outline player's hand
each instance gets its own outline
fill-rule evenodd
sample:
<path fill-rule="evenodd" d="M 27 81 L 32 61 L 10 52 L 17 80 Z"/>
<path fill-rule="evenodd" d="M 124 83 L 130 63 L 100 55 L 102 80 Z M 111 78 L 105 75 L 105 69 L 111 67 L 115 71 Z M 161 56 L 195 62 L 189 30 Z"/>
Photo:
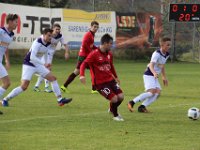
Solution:
<path fill-rule="evenodd" d="M 168 86 L 168 80 L 164 78 L 163 81 L 164 86 Z"/>
<path fill-rule="evenodd" d="M 69 58 L 69 53 L 65 53 L 65 60 L 68 60 Z"/>
<path fill-rule="evenodd" d="M 120 86 L 120 80 L 117 78 L 115 78 L 115 80 Z"/>
<path fill-rule="evenodd" d="M 160 76 L 156 73 L 152 74 L 154 75 L 154 79 L 155 77 L 156 79 Z"/>
<path fill-rule="evenodd" d="M 86 80 L 84 76 L 80 76 L 80 79 L 81 83 L 85 85 L 86 84 Z"/>
<path fill-rule="evenodd" d="M 50 70 L 51 68 L 51 64 L 47 63 L 49 64 L 44 64 L 44 66 Z"/>
<path fill-rule="evenodd" d="M 6 61 L 5 67 L 7 71 L 8 70 L 10 69 L 10 62 Z"/>

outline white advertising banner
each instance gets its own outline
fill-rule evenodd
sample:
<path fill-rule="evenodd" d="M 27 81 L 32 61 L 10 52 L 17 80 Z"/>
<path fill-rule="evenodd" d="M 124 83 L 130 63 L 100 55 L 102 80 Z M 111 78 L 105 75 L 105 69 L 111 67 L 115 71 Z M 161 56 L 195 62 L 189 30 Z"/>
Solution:
<path fill-rule="evenodd" d="M 0 20 L 1 26 L 5 26 L 5 19 L 7 14 L 12 13 L 16 14 L 19 16 L 17 29 L 14 31 L 15 35 L 14 38 L 14 42 L 8 47 L 11 49 L 29 49 L 32 43 L 35 39 L 41 35 L 41 31 L 46 27 L 49 27 L 55 22 L 61 23 L 62 19 L 62 9 L 57 9 L 55 10 L 46 8 L 17 5 L 5 4 L 0 3 L 0 13 L 1 17 Z"/>
<path fill-rule="evenodd" d="M 114 39 L 114 44 L 116 40 L 116 17 L 115 12 L 88 12 L 79 10 L 65 9 L 52 9 L 39 7 L 35 7 L 19 5 L 15 5 L 0 3 L 0 25 L 1 27 L 5 25 L 5 21 L 7 14 L 12 13 L 16 14 L 20 17 L 18 20 L 19 24 L 17 28 L 14 32 L 15 34 L 14 38 L 14 42 L 8 47 L 11 49 L 29 49 L 33 41 L 41 35 L 43 29 L 47 27 L 51 27 L 55 23 L 59 23 L 62 27 L 61 31 L 69 45 L 70 49 L 79 49 L 83 36 L 89 29 L 91 21 L 95 20 L 99 22 L 100 27 L 95 37 L 95 44 L 99 45 L 100 38 L 103 34 L 108 33 L 112 35 Z M 60 47 L 58 45 L 58 50 Z"/>
<path fill-rule="evenodd" d="M 82 39 L 84 34 L 89 30 L 90 24 L 93 20 L 95 20 L 99 22 L 99 29 L 97 33 L 95 35 L 95 45 L 99 45 L 100 43 L 101 36 L 106 33 L 108 33 L 112 35 L 114 39 L 114 44 L 116 40 L 116 21 L 115 12 L 88 12 L 80 10 L 67 9 L 63 9 L 63 27 L 65 36 L 66 36 L 69 43 L 70 47 L 75 49 L 79 47 L 80 47 Z"/>

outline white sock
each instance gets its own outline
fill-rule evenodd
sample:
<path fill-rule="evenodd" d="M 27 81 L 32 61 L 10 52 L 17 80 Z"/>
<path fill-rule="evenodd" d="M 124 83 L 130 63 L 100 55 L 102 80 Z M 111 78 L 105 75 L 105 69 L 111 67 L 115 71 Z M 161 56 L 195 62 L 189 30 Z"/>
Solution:
<path fill-rule="evenodd" d="M 39 87 L 42 82 L 44 79 L 43 77 L 39 76 L 37 81 L 35 85 L 35 87 Z"/>
<path fill-rule="evenodd" d="M 146 92 L 141 94 L 132 100 L 134 101 L 132 102 L 136 103 L 140 101 L 141 102 L 145 100 L 145 99 L 153 96 L 154 95 L 150 92 Z"/>
<path fill-rule="evenodd" d="M 54 93 L 57 98 L 57 99 L 59 102 L 62 98 L 61 93 L 57 80 L 56 80 L 52 82 L 51 81 L 52 89 Z"/>
<path fill-rule="evenodd" d="M 49 82 L 46 78 L 45 81 L 45 88 L 49 88 Z"/>
<path fill-rule="evenodd" d="M 155 93 L 157 94 L 155 94 L 151 97 L 145 100 L 142 104 L 143 105 L 146 107 L 148 106 L 156 100 L 159 95 L 160 94 Z"/>
<path fill-rule="evenodd" d="M 6 89 L 5 89 L 1 87 L 0 88 L 0 100 L 4 93 L 5 93 Z"/>
<path fill-rule="evenodd" d="M 20 85 L 19 87 L 18 87 L 14 89 L 4 98 L 2 99 L 7 101 L 15 97 L 24 91 L 23 90 Z"/>

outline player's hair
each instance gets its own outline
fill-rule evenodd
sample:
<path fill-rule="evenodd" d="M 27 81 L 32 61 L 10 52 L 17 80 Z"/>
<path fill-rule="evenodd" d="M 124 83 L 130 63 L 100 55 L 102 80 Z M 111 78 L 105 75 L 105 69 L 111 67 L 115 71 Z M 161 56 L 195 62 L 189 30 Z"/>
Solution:
<path fill-rule="evenodd" d="M 18 19 L 18 15 L 16 14 L 8 14 L 6 18 L 6 23 L 8 23 L 10 21 L 15 21 L 13 20 Z"/>
<path fill-rule="evenodd" d="M 92 21 L 91 24 L 91 26 L 95 25 L 99 25 L 100 24 L 96 21 Z"/>
<path fill-rule="evenodd" d="M 56 28 L 55 27 L 61 28 L 60 24 L 56 23 L 54 24 L 53 24 L 52 28 Z"/>
<path fill-rule="evenodd" d="M 45 28 L 42 33 L 45 34 L 49 33 L 48 32 L 52 33 L 53 31 L 53 30 L 49 28 Z"/>
<path fill-rule="evenodd" d="M 167 41 L 171 41 L 171 38 L 167 37 L 164 37 L 160 38 L 159 42 L 160 44 Z"/>
<path fill-rule="evenodd" d="M 110 35 L 106 33 L 107 34 L 104 34 L 101 38 L 101 44 L 108 43 L 111 41 L 113 41 L 113 37 Z"/>

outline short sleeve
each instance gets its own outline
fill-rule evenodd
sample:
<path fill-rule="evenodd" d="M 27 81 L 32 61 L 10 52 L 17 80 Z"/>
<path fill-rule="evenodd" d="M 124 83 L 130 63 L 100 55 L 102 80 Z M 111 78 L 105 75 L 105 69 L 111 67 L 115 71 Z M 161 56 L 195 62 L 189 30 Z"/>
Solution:
<path fill-rule="evenodd" d="M 151 62 L 156 63 L 158 60 L 160 55 L 158 54 L 160 53 L 154 52 L 152 55 L 150 63 Z"/>

